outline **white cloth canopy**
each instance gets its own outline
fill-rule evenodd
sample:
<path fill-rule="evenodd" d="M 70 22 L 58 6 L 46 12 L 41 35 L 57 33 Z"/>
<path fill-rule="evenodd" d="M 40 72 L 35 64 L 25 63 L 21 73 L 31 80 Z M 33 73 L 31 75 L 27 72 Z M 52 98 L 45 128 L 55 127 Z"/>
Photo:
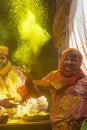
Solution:
<path fill-rule="evenodd" d="M 85 73 L 86 75 L 87 73 L 87 0 L 73 0 L 71 5 L 69 19 L 69 45 L 70 49 L 72 47 L 77 49 L 82 53 L 83 57 L 82 69 Z"/>

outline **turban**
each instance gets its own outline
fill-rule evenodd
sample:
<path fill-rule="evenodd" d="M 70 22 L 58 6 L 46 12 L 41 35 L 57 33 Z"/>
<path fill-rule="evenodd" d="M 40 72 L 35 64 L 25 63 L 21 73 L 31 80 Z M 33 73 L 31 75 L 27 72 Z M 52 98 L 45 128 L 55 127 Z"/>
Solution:
<path fill-rule="evenodd" d="M 9 51 L 8 47 L 0 45 L 0 55 L 8 55 L 8 51 Z"/>

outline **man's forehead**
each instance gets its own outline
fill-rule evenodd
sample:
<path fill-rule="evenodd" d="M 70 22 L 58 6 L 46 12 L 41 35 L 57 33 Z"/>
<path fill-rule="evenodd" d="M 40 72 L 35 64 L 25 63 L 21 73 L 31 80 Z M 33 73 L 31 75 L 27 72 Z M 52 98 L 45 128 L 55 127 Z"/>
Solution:
<path fill-rule="evenodd" d="M 73 51 L 69 51 L 66 56 L 75 58 L 76 56 L 77 58 L 77 54 Z"/>

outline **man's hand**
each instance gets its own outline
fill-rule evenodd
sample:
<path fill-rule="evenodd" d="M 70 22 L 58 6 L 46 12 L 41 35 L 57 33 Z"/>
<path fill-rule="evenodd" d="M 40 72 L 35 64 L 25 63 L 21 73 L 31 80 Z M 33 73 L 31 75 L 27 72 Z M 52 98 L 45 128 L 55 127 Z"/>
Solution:
<path fill-rule="evenodd" d="M 11 103 L 10 101 L 15 99 L 11 98 L 6 98 L 1 100 L 0 101 L 0 106 L 4 107 L 5 108 L 11 108 L 16 107 L 16 104 Z"/>

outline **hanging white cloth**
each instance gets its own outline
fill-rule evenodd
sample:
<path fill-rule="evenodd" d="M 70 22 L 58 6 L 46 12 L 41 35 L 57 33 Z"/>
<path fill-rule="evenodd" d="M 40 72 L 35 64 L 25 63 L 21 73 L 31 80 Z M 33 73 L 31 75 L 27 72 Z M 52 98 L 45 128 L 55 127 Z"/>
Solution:
<path fill-rule="evenodd" d="M 86 75 L 87 73 L 87 0 L 73 0 L 71 5 L 69 19 L 69 34 L 68 32 L 69 36 L 69 47 L 72 47 L 77 49 L 82 53 L 83 57 L 83 59 L 82 68 Z"/>

